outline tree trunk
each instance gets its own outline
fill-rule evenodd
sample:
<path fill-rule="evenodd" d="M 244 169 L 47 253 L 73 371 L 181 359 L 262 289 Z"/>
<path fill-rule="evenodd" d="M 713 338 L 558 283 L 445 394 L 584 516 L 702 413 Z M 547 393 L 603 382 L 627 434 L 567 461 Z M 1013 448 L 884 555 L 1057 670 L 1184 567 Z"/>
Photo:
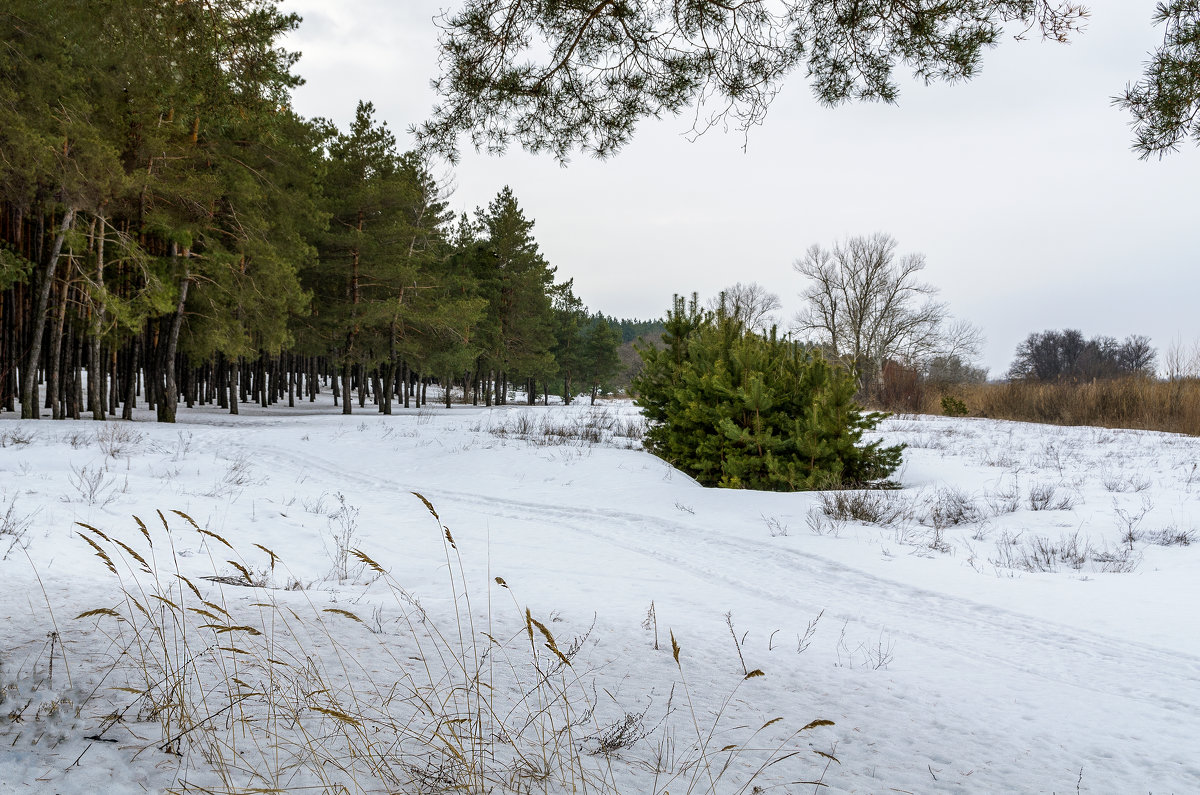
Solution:
<path fill-rule="evenodd" d="M 185 401 L 186 408 L 194 408 L 196 393 L 197 373 L 196 368 L 189 366 L 185 366 L 182 371 L 181 388 Z"/>
<path fill-rule="evenodd" d="M 61 358 L 66 312 L 66 284 L 62 286 L 63 298 L 56 302 L 53 318 L 53 325 L 50 342 L 50 359 L 47 371 L 47 407 L 51 409 L 51 415 L 53 419 L 63 419 L 62 409 L 61 390 L 62 381 L 61 376 L 62 365 Z"/>
<path fill-rule="evenodd" d="M 175 355 L 184 315 L 187 296 L 190 284 L 190 274 L 186 265 L 179 286 L 179 297 L 160 359 L 161 376 L 156 381 L 157 387 L 161 390 L 157 402 L 157 418 L 159 422 L 172 423 L 176 422 L 176 416 L 179 393 L 177 384 Z M 186 259 L 190 252 L 185 250 L 183 255 Z"/>
<path fill-rule="evenodd" d="M 213 372 L 215 395 L 215 400 L 219 408 L 228 410 L 229 379 L 226 360 L 223 354 L 218 354 L 214 367 Z"/>
<path fill-rule="evenodd" d="M 109 415 L 115 416 L 117 411 L 118 395 L 118 362 L 117 351 L 114 344 L 108 345 L 108 360 L 109 376 L 106 382 L 108 411 Z"/>
<path fill-rule="evenodd" d="M 229 412 L 232 416 L 239 414 L 239 376 L 240 368 L 236 360 L 230 360 L 227 365 L 228 385 L 228 394 Z"/>
<path fill-rule="evenodd" d="M 88 366 L 88 399 L 93 419 L 99 421 L 106 420 L 102 385 L 104 385 L 106 368 L 101 363 L 102 334 L 105 321 L 105 308 L 100 294 L 103 287 L 104 261 L 104 247 L 106 235 L 106 219 L 100 214 L 97 218 L 99 225 L 99 235 L 96 241 L 95 297 L 92 302 L 93 313 L 90 340 L 90 348 Z"/>
<path fill-rule="evenodd" d="M 267 356 L 264 350 L 259 356 L 257 381 L 259 390 L 259 402 L 262 408 L 268 408 L 272 401 L 271 384 L 268 377 Z"/>
<path fill-rule="evenodd" d="M 137 397 L 138 347 L 137 337 L 134 337 L 130 342 L 126 367 L 126 394 L 124 404 L 122 408 L 122 420 L 132 420 Z"/>
<path fill-rule="evenodd" d="M 83 401 L 82 372 L 83 348 L 83 339 L 80 333 L 73 329 L 71 334 L 72 346 L 70 390 L 68 405 L 71 418 L 77 420 L 81 418 L 81 408 Z"/>
<path fill-rule="evenodd" d="M 37 299 L 37 305 L 32 319 L 31 334 L 31 344 L 25 360 L 25 369 L 22 375 L 21 399 L 22 403 L 22 419 L 37 419 L 41 416 L 37 391 L 37 374 L 41 356 L 43 331 L 46 324 L 49 300 L 57 263 L 67 234 L 73 223 L 76 212 L 74 208 L 68 208 L 63 218 L 50 253 L 41 271 Z"/>
<path fill-rule="evenodd" d="M 239 356 L 236 363 L 238 388 L 237 397 L 239 403 L 245 403 L 249 402 L 249 391 L 250 381 L 248 372 L 244 362 L 243 357 Z M 233 395 L 231 395 L 231 400 L 233 399 Z"/>
<path fill-rule="evenodd" d="M 384 371 L 377 384 L 377 389 L 381 390 L 379 397 L 380 403 L 380 408 L 383 414 L 388 415 L 392 415 L 393 399 L 393 394 L 392 389 L 395 379 L 395 372 L 396 366 L 394 361 L 389 361 L 385 366 Z"/>

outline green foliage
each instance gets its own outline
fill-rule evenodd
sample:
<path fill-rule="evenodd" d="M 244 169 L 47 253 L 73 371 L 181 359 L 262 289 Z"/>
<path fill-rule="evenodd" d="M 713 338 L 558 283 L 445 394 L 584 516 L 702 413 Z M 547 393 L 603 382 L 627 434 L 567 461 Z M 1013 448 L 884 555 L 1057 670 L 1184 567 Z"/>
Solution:
<path fill-rule="evenodd" d="M 630 343 L 642 338 L 649 340 L 655 338 L 664 331 L 662 318 L 648 320 L 628 319 L 619 319 L 612 317 L 605 318 L 609 324 L 619 330 L 621 344 Z"/>
<path fill-rule="evenodd" d="M 694 294 L 690 303 L 677 296 L 666 320 L 665 348 L 639 347 L 645 366 L 633 385 L 648 422 L 646 447 L 707 486 L 789 491 L 860 485 L 884 479 L 898 467 L 903 446 L 882 447 L 879 441 L 861 445 L 862 436 L 887 415 L 863 412 L 854 402 L 855 378 L 842 367 L 829 363 L 817 352 L 793 342 L 745 331 L 741 324 L 721 314 L 700 311 Z"/>
<path fill-rule="evenodd" d="M 584 331 L 583 342 L 583 373 L 590 389 L 593 403 L 598 390 L 620 371 L 620 361 L 617 354 L 618 340 L 618 330 L 610 326 L 604 318 L 600 317 L 592 321 Z"/>
<path fill-rule="evenodd" d="M 553 293 L 553 305 L 554 355 L 564 403 L 570 404 L 586 363 L 582 335 L 587 319 L 586 309 L 580 299 L 573 294 L 571 280 L 556 286 Z"/>
<path fill-rule="evenodd" d="M 572 280 L 554 286 L 552 291 L 554 340 L 553 353 L 556 368 L 557 382 L 560 386 L 564 402 L 569 404 L 581 388 L 590 390 L 593 404 L 597 393 L 620 371 L 620 361 L 618 357 L 619 329 L 611 325 L 603 315 L 589 316 L 587 309 L 572 291 Z"/>
<path fill-rule="evenodd" d="M 942 411 L 945 416 L 956 417 L 966 416 L 968 412 L 966 405 L 961 399 L 948 395 L 943 395 L 941 399 L 941 405 Z"/>
<path fill-rule="evenodd" d="M 730 121 L 745 131 L 762 122 L 772 101 L 792 74 L 805 74 L 818 101 L 830 107 L 851 101 L 897 102 L 904 69 L 920 82 L 961 82 L 977 76 L 985 52 L 996 45 L 1010 24 L 1063 43 L 1083 28 L 1089 11 L 1077 0 L 940 0 L 927 2 L 860 0 L 844 3 L 795 0 L 741 3 L 707 0 L 669 3 L 652 0 L 589 3 L 462 0 L 457 11 L 442 18 L 441 74 L 434 84 L 440 98 L 430 119 L 416 129 L 426 145 L 456 157 L 460 133 L 469 132 L 472 145 L 495 153 L 515 142 L 533 152 L 547 151 L 564 162 L 575 150 L 607 158 L 630 142 L 640 121 L 697 108 L 697 133 Z M 1152 17 L 1163 33 L 1140 78 L 1114 100 L 1133 117 L 1134 150 L 1143 158 L 1175 151 L 1188 138 L 1200 144 L 1200 8 L 1197 0 L 1159 0 Z"/>
<path fill-rule="evenodd" d="M 619 2 L 497 2 L 493 0 L 465 0 L 441 19 L 441 75 L 433 84 L 440 97 L 431 117 L 416 130 L 425 144 L 455 156 L 460 133 L 468 131 L 473 145 L 496 152 L 515 142 L 534 152 L 545 151 L 564 161 L 576 150 L 607 158 L 630 141 L 640 120 L 681 113 L 686 107 L 711 103 L 697 115 L 699 132 L 729 121 L 745 130 L 762 122 L 769 106 L 791 74 L 806 74 L 818 101 L 831 106 L 854 100 L 896 102 L 901 78 L 895 72 L 909 69 L 918 81 L 952 83 L 975 77 L 984 52 L 996 44 L 1007 24 L 1040 28 L 1045 36 L 1064 41 L 1086 16 L 1078 3 L 1025 0 L 940 0 L 936 2 L 861 0 L 854 2 L 757 2 L 626 0 Z M 1194 0 L 1175 0 L 1176 4 L 1194 6 Z"/>
<path fill-rule="evenodd" d="M 1153 17 L 1155 24 L 1163 27 L 1162 42 L 1146 66 L 1142 80 L 1128 87 L 1114 102 L 1133 115 L 1135 140 L 1133 148 L 1143 160 L 1155 155 L 1160 156 L 1176 150 L 1188 137 L 1200 145 L 1200 83 L 1196 80 L 1200 71 L 1200 4 L 1193 0 L 1166 0 L 1157 4 Z"/>
<path fill-rule="evenodd" d="M 552 347 L 554 343 L 552 292 L 555 271 L 542 256 L 532 235 L 533 221 L 526 218 L 510 188 L 506 185 L 487 207 L 476 211 L 478 228 L 484 239 L 475 271 L 482 295 L 488 299 L 488 309 L 481 327 L 480 343 L 488 366 L 513 376 L 544 377 L 554 371 Z"/>
<path fill-rule="evenodd" d="M 395 136 L 364 101 L 347 129 L 298 116 L 290 106 L 296 56 L 281 45 L 300 20 L 277 0 L 186 0 L 8 0 L 0 5 L 0 206 L 8 221 L 0 250 L 0 298 L 21 303 L 3 322 L 25 322 L 38 346 L 12 346 L 12 325 L 0 330 L 0 374 L 20 371 L 22 411 L 37 404 L 35 373 L 82 337 L 89 382 L 98 382 L 118 362 L 140 368 L 154 403 L 172 402 L 160 419 L 174 417 L 174 395 L 194 389 L 199 364 L 211 364 L 201 379 L 225 378 L 223 364 L 300 353 L 284 367 L 341 371 L 359 384 L 394 385 L 403 371 L 449 384 L 472 373 L 501 384 L 563 380 L 596 389 L 610 370 L 609 332 L 578 302 L 561 318 L 552 305 L 563 290 L 532 237 L 533 226 L 508 188 L 453 230 L 446 186 L 437 183 L 420 154 L 398 152 Z M 49 384 L 61 403 L 72 391 Z M 90 405 L 105 398 L 89 392 Z"/>
<path fill-rule="evenodd" d="M 337 133 L 327 129 L 327 151 L 323 165 L 323 205 L 331 220 L 318 242 L 319 256 L 304 269 L 304 284 L 313 294 L 313 312 L 306 320 L 305 345 L 312 350 L 335 352 L 343 364 L 395 365 L 401 358 L 413 365 L 428 365 L 440 373 L 459 370 L 467 358 L 463 350 L 483 308 L 469 266 L 472 241 L 464 240 L 463 249 L 455 253 L 447 239 L 449 214 L 439 188 L 417 157 L 398 153 L 394 136 L 385 123 L 376 121 L 373 104 L 361 101 L 349 131 Z"/>
<path fill-rule="evenodd" d="M 28 281 L 29 274 L 33 271 L 34 265 L 18 253 L 0 245 L 0 290 L 5 290 L 17 283 L 24 283 Z"/>

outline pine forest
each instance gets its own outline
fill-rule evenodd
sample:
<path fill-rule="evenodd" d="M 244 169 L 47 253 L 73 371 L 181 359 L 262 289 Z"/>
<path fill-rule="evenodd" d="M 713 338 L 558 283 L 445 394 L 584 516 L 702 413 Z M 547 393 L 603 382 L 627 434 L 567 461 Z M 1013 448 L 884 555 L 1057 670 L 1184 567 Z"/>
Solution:
<path fill-rule="evenodd" d="M 507 187 L 471 216 L 449 212 L 447 187 L 435 180 L 421 155 L 399 151 L 395 137 L 368 101 L 361 101 L 349 129 L 298 116 L 290 107 L 297 57 L 280 46 L 281 37 L 300 23 L 269 0 L 211 0 L 202 3 L 153 0 L 7 0 L 0 9 L 0 396 L 0 410 L 30 418 L 131 417 L 134 407 L 153 408 L 159 421 L 174 422 L 179 405 L 214 404 L 237 414 L 239 403 L 296 405 L 330 389 L 344 414 L 357 407 L 389 414 L 394 403 L 422 406 L 431 382 L 445 387 L 439 395 L 491 406 L 520 392 L 531 402 L 550 393 L 592 395 L 617 372 L 621 330 L 587 309 L 541 254 L 516 196 Z"/>

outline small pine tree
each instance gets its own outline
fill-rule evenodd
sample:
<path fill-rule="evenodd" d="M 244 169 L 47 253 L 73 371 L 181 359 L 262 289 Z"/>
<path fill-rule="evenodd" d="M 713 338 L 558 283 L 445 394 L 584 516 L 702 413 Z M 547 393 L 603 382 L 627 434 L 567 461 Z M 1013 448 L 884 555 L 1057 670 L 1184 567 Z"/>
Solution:
<path fill-rule="evenodd" d="M 788 491 L 866 484 L 884 479 L 898 467 L 903 446 L 883 447 L 879 441 L 861 445 L 862 436 L 887 415 L 863 412 L 854 402 L 855 380 L 844 368 L 828 363 L 819 353 L 796 343 L 747 331 L 738 320 L 699 309 L 694 296 L 689 304 L 677 296 L 666 321 L 665 348 L 639 347 L 645 366 L 633 385 L 649 424 L 646 447 L 708 486 Z"/>

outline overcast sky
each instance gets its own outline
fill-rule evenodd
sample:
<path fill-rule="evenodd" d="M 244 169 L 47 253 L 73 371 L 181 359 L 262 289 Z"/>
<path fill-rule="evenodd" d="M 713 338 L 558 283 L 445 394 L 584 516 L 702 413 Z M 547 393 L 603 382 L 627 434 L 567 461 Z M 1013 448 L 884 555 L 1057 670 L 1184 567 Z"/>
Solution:
<path fill-rule="evenodd" d="M 1007 39 L 985 56 L 982 73 L 970 83 L 951 86 L 906 84 L 898 105 L 818 106 L 802 76 L 794 77 L 772 107 L 764 126 L 752 131 L 745 152 L 741 133 L 712 131 L 692 144 L 687 117 L 642 124 L 633 143 L 607 162 L 577 156 L 569 167 L 516 150 L 497 158 L 466 151 L 453 173 L 452 208 L 464 212 L 486 204 L 507 183 L 515 192 L 546 258 L 591 309 L 622 317 L 660 317 L 676 292 L 709 296 L 735 281 L 758 281 L 782 297 L 786 322 L 797 312 L 802 281 L 790 267 L 809 245 L 882 230 L 897 238 L 902 253 L 921 252 L 928 258 L 925 280 L 940 288 L 953 313 L 980 326 L 988 338 L 982 362 L 995 376 L 1006 370 L 1016 345 L 1032 331 L 1072 327 L 1089 336 L 1147 334 L 1162 355 L 1176 337 L 1189 344 L 1200 337 L 1200 223 L 1195 195 L 1200 181 L 1200 150 L 1190 145 L 1161 161 L 1140 161 L 1131 153 L 1128 120 L 1110 99 L 1137 76 L 1161 32 L 1150 24 L 1153 0 L 1090 0 L 1089 28 L 1070 45 Z M 406 129 L 424 118 L 435 100 L 429 85 L 437 66 L 435 14 L 458 0 L 282 0 L 305 19 L 287 46 L 303 53 L 297 71 L 308 81 L 294 95 L 297 112 L 347 125 L 359 99 L 371 100 L 406 148 L 411 142 Z"/>

